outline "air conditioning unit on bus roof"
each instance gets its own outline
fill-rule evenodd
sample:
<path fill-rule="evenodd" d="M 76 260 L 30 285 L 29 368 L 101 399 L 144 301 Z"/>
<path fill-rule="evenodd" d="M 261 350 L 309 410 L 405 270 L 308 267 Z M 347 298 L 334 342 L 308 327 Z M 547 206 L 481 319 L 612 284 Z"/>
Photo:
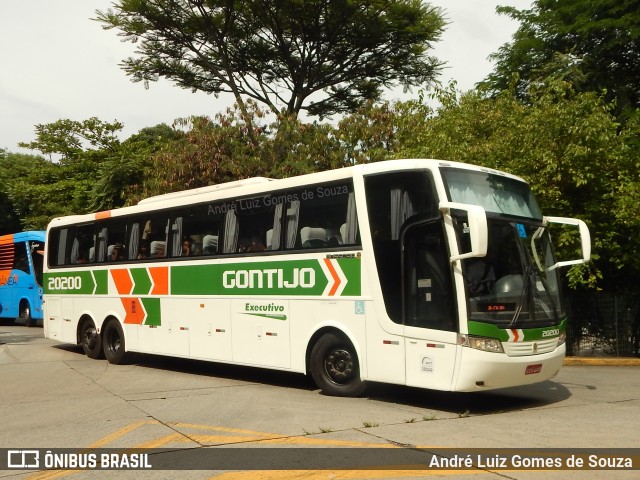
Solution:
<path fill-rule="evenodd" d="M 264 177 L 254 177 L 203 187 L 153 196 L 142 200 L 138 202 L 139 205 L 168 200 L 207 193 L 211 193 L 238 187 L 264 183 L 275 180 L 275 179 Z"/>

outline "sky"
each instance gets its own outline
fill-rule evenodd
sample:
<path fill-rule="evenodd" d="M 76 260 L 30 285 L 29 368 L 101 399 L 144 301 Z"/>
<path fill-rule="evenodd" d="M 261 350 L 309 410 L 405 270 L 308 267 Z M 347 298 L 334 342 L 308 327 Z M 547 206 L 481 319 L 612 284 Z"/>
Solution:
<path fill-rule="evenodd" d="M 133 53 L 134 45 L 122 42 L 114 30 L 106 31 L 94 20 L 96 10 L 107 10 L 113 0 L 0 0 L 0 147 L 12 152 L 35 153 L 18 147 L 18 143 L 35 141 L 35 125 L 51 123 L 61 119 L 81 121 L 95 116 L 106 122 L 118 121 L 125 124 L 120 136 L 122 141 L 142 129 L 162 123 L 172 124 L 175 119 L 195 115 L 213 116 L 232 105 L 233 100 L 229 95 L 213 96 L 182 89 L 164 80 L 150 83 L 148 89 L 141 83 L 132 82 L 117 64 Z M 447 64 L 439 80 L 445 84 L 454 79 L 461 91 L 471 89 L 493 70 L 487 57 L 509 40 L 519 25 L 507 17 L 495 13 L 496 5 L 510 5 L 522 9 L 529 8 L 533 0 L 430 0 L 430 4 L 443 8 L 448 25 L 432 54 Z M 393 101 L 395 93 L 390 91 L 385 98 Z"/>

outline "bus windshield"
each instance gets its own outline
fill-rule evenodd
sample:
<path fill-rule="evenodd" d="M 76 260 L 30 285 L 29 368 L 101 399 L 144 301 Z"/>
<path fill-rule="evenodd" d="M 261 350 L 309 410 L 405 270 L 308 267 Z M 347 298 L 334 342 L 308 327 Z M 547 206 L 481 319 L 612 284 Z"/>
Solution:
<path fill-rule="evenodd" d="M 513 222 L 497 218 L 488 220 L 489 235 L 488 250 L 485 257 L 467 259 L 462 262 L 468 293 L 470 309 L 469 319 L 497 324 L 503 327 L 518 328 L 557 324 L 563 317 L 560 283 L 557 269 L 549 269 L 555 262 L 551 239 L 546 229 L 538 225 Z"/>
<path fill-rule="evenodd" d="M 492 213 L 530 218 L 542 220 L 542 213 L 529 187 L 526 183 L 502 175 L 479 171 L 472 171 L 453 168 L 441 168 L 442 173 L 450 200 L 456 202 L 482 206 L 487 213 Z"/>
<path fill-rule="evenodd" d="M 519 328 L 557 324 L 563 317 L 559 275 L 557 269 L 548 268 L 556 263 L 549 233 L 542 225 L 542 213 L 527 183 L 503 175 L 486 171 L 474 171 L 443 167 L 442 172 L 449 198 L 453 202 L 480 205 L 487 211 L 488 225 L 488 248 L 486 256 L 467 259 L 462 262 L 469 301 L 469 319 L 497 324 L 504 328 Z M 458 218 L 460 239 L 465 219 Z"/>

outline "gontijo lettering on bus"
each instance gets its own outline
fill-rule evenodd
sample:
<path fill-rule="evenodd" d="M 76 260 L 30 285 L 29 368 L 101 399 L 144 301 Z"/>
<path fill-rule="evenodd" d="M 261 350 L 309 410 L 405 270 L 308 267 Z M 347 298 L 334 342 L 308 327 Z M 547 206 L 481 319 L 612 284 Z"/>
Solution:
<path fill-rule="evenodd" d="M 175 295 L 299 295 L 320 296 L 359 296 L 361 292 L 361 262 L 359 258 L 345 258 L 333 259 L 325 258 L 302 260 L 234 263 L 213 265 L 175 266 L 171 268 L 171 293 Z"/>

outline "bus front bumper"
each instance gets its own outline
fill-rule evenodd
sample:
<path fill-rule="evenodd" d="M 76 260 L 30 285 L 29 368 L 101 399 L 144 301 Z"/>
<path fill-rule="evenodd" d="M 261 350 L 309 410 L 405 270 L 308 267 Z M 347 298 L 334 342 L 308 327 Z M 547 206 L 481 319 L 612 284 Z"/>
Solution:
<path fill-rule="evenodd" d="M 566 347 L 562 344 L 553 351 L 544 354 L 520 356 L 509 356 L 505 354 L 486 352 L 466 347 L 462 349 L 460 368 L 454 386 L 453 391 L 470 392 L 488 390 L 533 384 L 545 381 L 554 377 L 562 366 L 565 355 Z"/>

